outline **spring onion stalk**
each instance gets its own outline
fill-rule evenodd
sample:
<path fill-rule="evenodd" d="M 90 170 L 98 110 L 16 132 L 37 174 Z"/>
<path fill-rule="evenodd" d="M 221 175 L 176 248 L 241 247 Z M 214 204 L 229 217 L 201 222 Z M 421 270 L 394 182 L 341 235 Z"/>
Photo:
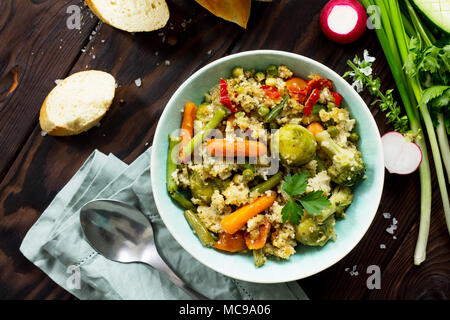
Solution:
<path fill-rule="evenodd" d="M 417 107 L 416 94 L 407 76 L 403 71 L 403 63 L 402 58 L 408 56 L 407 36 L 404 30 L 403 23 L 397 1 L 388 2 L 381 0 L 361 0 L 365 7 L 376 5 L 380 8 L 380 16 L 383 27 L 375 30 L 387 59 L 409 120 L 411 129 L 419 134 L 416 142 L 422 150 L 423 156 L 422 162 L 420 166 L 421 198 L 420 221 L 419 233 L 414 258 L 414 263 L 419 264 L 425 260 L 427 240 L 429 232 L 431 209 L 431 175 L 426 143 L 422 133 L 419 113 Z M 391 13 L 386 9 L 391 8 Z M 392 2 L 395 2 L 393 10 Z"/>

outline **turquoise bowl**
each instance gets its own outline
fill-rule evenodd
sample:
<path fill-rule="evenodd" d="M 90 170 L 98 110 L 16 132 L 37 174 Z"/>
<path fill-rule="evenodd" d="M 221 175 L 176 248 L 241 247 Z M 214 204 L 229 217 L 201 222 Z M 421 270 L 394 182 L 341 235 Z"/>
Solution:
<path fill-rule="evenodd" d="M 375 121 L 365 103 L 356 91 L 339 75 L 324 65 L 306 57 L 288 52 L 265 50 L 257 50 L 230 55 L 210 63 L 195 73 L 182 84 L 170 99 L 159 121 L 153 142 L 151 162 L 151 179 L 154 197 L 160 216 L 173 236 L 183 248 L 199 261 L 208 267 L 227 276 L 244 281 L 259 283 L 277 283 L 298 280 L 315 274 L 333 265 L 349 253 L 358 243 L 367 231 L 375 216 L 381 198 L 384 179 L 384 165 L 380 135 Z M 347 211 L 347 218 L 336 223 L 337 240 L 328 242 L 324 247 L 309 247 L 298 245 L 295 254 L 285 261 L 270 258 L 262 268 L 255 268 L 252 254 L 228 254 L 203 246 L 190 228 L 183 215 L 183 211 L 173 203 L 166 190 L 166 167 L 168 144 L 168 135 L 180 127 L 182 111 L 186 102 L 192 101 L 198 104 L 203 101 L 204 93 L 208 92 L 221 78 L 229 77 L 233 67 L 240 66 L 249 69 L 264 70 L 268 64 L 285 64 L 297 75 L 305 78 L 310 74 L 317 74 L 333 80 L 336 89 L 343 97 L 343 104 L 350 110 L 351 116 L 357 120 L 356 129 L 360 136 L 360 149 L 367 167 L 366 179 L 356 187 L 354 201 Z"/>

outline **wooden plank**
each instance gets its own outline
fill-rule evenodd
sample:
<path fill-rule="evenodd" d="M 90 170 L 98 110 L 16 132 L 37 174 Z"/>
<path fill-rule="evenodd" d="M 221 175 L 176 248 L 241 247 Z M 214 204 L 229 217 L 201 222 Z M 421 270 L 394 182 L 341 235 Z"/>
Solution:
<path fill-rule="evenodd" d="M 70 5 L 80 5 L 80 0 L 62 1 L 47 0 L 35 2 L 6 0 L 0 2 L 0 37 L 5 45 L 0 46 L 0 155 L 0 182 L 20 149 L 34 128 L 37 120 L 40 107 L 46 95 L 54 85 L 54 80 L 65 77 L 72 67 L 74 59 L 80 54 L 80 50 L 91 32 L 98 22 L 97 18 L 91 14 L 87 8 L 81 7 L 81 16 L 82 28 L 70 30 L 66 25 L 66 21 L 70 15 L 65 12 Z M 9 94 L 14 82 L 15 74 L 17 74 L 18 86 Z"/>

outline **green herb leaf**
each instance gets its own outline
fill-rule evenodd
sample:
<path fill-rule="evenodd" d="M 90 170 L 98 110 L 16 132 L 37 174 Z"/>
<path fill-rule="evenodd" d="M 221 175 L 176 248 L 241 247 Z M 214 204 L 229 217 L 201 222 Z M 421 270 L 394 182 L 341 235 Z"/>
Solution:
<path fill-rule="evenodd" d="M 307 212 L 312 215 L 320 214 L 324 209 L 328 208 L 331 204 L 331 202 L 324 196 L 322 191 L 314 191 L 309 193 L 304 196 L 299 200 L 302 205 Z"/>
<path fill-rule="evenodd" d="M 290 199 L 284 206 L 281 211 L 282 217 L 282 221 L 285 222 L 290 221 L 297 226 L 300 222 L 300 220 L 303 215 L 303 208 L 297 203 L 294 200 Z"/>
<path fill-rule="evenodd" d="M 283 184 L 282 188 L 290 197 L 294 197 L 294 196 L 303 194 L 306 190 L 307 185 L 307 181 L 308 175 L 306 171 L 304 171 L 300 174 L 296 174 L 292 177 L 289 173 L 285 178 L 285 182 Z"/>

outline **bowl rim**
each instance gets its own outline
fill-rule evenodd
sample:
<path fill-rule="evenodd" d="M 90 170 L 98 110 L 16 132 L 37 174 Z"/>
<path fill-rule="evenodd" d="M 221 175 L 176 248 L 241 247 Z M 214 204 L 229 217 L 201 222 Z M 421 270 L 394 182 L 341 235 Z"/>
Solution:
<path fill-rule="evenodd" d="M 164 215 L 159 214 L 164 224 L 180 246 L 199 262 L 209 268 L 228 277 L 239 280 L 254 283 L 269 284 L 289 282 L 307 278 L 329 268 L 347 256 L 361 241 L 374 221 L 377 212 L 379 207 L 384 186 L 384 179 L 385 175 L 383 150 L 381 140 L 381 136 L 375 120 L 367 105 L 361 97 L 347 81 L 335 71 L 320 62 L 299 54 L 277 50 L 253 50 L 240 52 L 220 58 L 204 66 L 195 72 L 186 79 L 173 94 L 167 103 L 159 119 L 152 143 L 152 150 L 154 145 L 154 141 L 161 141 L 160 137 L 162 129 L 161 120 L 165 119 L 169 110 L 168 106 L 176 99 L 180 92 L 205 71 L 215 67 L 223 62 L 237 57 L 259 55 L 265 54 L 285 56 L 297 59 L 302 59 L 306 62 L 312 64 L 318 64 L 329 72 L 342 80 L 344 86 L 351 90 L 370 116 L 368 117 L 376 129 L 377 135 L 377 142 L 380 152 L 378 156 L 378 162 L 382 167 L 379 185 L 377 187 L 376 202 L 376 206 L 371 214 L 370 221 L 362 231 L 358 239 L 341 254 L 325 265 L 312 271 L 299 276 L 287 273 L 280 281 L 279 277 L 275 280 L 263 279 L 256 281 L 238 276 L 225 270 L 220 270 L 203 258 L 198 253 L 193 250 L 189 250 L 179 235 L 177 235 L 171 227 L 169 222 Z M 152 189 L 159 186 L 156 180 L 156 175 L 151 175 L 151 181 Z M 154 198 L 158 212 L 163 212 L 158 208 L 162 207 L 161 200 L 155 196 Z M 150 165 L 151 171 L 156 165 L 156 157 L 151 156 Z"/>

